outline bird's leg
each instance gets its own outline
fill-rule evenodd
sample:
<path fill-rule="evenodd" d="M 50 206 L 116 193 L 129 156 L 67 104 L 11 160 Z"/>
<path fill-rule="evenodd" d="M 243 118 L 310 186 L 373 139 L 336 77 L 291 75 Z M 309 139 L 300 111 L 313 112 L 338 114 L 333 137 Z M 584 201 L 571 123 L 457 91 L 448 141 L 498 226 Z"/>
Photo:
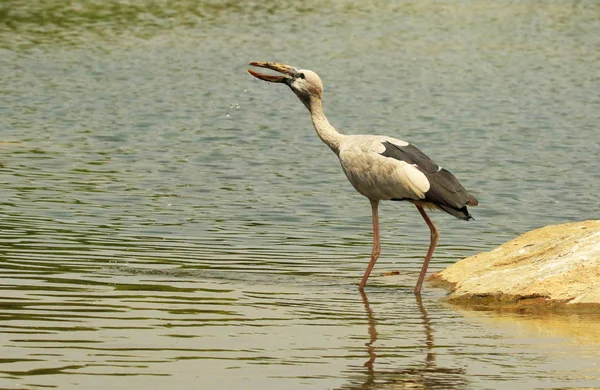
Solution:
<path fill-rule="evenodd" d="M 414 290 L 415 295 L 420 295 L 421 290 L 422 286 L 428 267 L 430 261 L 435 248 L 438 242 L 439 234 L 437 229 L 434 224 L 425 212 L 422 206 L 416 205 L 418 210 L 430 229 L 430 245 L 422 267 L 417 284 Z"/>
<path fill-rule="evenodd" d="M 371 259 L 369 264 L 365 272 L 359 287 L 360 290 L 363 290 L 368 278 L 380 254 L 380 240 L 379 233 L 378 212 L 378 208 L 379 200 L 370 200 L 372 210 L 373 232 L 373 247 L 371 255 Z"/>

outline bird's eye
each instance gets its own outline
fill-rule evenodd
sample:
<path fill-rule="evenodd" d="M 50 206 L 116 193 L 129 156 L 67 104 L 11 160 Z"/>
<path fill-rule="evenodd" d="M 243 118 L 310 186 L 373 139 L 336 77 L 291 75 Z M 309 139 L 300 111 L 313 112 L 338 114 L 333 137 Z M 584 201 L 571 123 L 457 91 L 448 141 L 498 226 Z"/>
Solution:
<path fill-rule="evenodd" d="M 305 79 L 305 74 L 304 73 L 300 73 L 298 76 L 299 78 L 304 79 Z"/>

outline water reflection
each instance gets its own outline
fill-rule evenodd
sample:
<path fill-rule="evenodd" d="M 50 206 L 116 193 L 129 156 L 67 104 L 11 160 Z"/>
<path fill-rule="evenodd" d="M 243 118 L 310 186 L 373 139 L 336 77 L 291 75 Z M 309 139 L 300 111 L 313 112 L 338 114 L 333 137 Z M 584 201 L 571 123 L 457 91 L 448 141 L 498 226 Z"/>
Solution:
<path fill-rule="evenodd" d="M 521 334 L 528 337 L 543 337 L 555 339 L 562 339 L 570 343 L 594 346 L 600 346 L 600 314 L 596 306 L 590 305 L 588 309 L 580 308 L 576 312 L 568 307 L 559 307 L 545 310 L 537 308 L 502 306 L 498 307 L 458 304 L 453 303 L 449 305 L 451 309 L 459 313 L 468 319 L 483 323 L 487 327 L 517 331 Z"/>
<path fill-rule="evenodd" d="M 432 325 L 426 309 L 420 296 L 416 296 L 416 307 L 419 312 L 419 318 L 422 325 L 425 338 L 424 346 L 426 351 L 424 361 L 412 367 L 393 369 L 376 369 L 377 348 L 375 344 L 378 340 L 377 321 L 370 304 L 367 294 L 361 290 L 361 296 L 368 321 L 368 327 L 369 341 L 365 344 L 369 358 L 364 364 L 365 370 L 363 379 L 355 379 L 349 384 L 341 387 L 341 389 L 372 389 L 397 388 L 457 389 L 463 389 L 467 387 L 468 383 L 465 370 L 461 368 L 455 368 L 439 367 L 436 362 L 435 346 Z"/>
<path fill-rule="evenodd" d="M 363 290 L 359 290 L 367 315 L 368 321 L 368 333 L 370 337 L 369 342 L 365 344 L 367 347 L 367 351 L 370 357 L 368 361 L 363 366 L 367 368 L 367 372 L 368 380 L 364 383 L 368 384 L 372 384 L 375 378 L 374 363 L 377 356 L 375 352 L 375 348 L 373 345 L 377 339 L 376 321 L 375 321 L 371 307 L 366 294 Z"/>

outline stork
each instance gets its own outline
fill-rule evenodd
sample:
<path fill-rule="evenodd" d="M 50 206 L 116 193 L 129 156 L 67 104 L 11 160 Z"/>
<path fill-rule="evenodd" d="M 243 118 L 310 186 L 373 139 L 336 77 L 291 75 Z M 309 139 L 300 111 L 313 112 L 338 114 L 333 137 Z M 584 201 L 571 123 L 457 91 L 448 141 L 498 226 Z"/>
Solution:
<path fill-rule="evenodd" d="M 420 150 L 407 142 L 392 137 L 376 135 L 343 135 L 332 126 L 324 115 L 322 104 L 323 84 L 316 72 L 274 62 L 251 62 L 250 65 L 273 70 L 282 75 L 268 75 L 249 69 L 249 73 L 256 78 L 273 83 L 282 83 L 289 86 L 310 112 L 313 126 L 318 136 L 338 157 L 343 171 L 354 188 L 361 194 L 369 199 L 372 213 L 373 235 L 373 245 L 370 261 L 358 287 L 362 291 L 381 252 L 378 216 L 378 208 L 380 200 L 407 201 L 414 204 L 430 230 L 430 244 L 421 269 L 414 293 L 420 295 L 423 282 L 433 253 L 438 242 L 439 232 L 425 211 L 425 208 L 442 210 L 462 220 L 473 219 L 466 206 L 475 206 L 479 203 L 459 182 L 453 174 L 439 166 Z"/>

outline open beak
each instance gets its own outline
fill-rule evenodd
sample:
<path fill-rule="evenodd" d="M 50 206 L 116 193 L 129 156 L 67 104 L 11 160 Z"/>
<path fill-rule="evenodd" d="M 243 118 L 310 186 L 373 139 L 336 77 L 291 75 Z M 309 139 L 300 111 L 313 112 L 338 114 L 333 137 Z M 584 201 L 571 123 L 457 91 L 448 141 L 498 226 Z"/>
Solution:
<path fill-rule="evenodd" d="M 262 80 L 270 82 L 279 83 L 286 83 L 291 80 L 297 72 L 296 68 L 292 66 L 273 62 L 252 62 L 249 64 L 253 66 L 260 67 L 270 69 L 284 74 L 283 76 L 262 74 L 249 69 L 248 72 L 255 77 Z"/>

